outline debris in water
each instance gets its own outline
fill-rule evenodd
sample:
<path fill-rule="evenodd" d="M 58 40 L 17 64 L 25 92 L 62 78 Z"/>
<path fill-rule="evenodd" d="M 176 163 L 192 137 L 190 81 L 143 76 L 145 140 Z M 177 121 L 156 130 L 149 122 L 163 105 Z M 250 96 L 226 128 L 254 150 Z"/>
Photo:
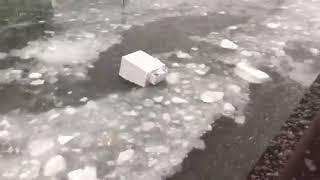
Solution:
<path fill-rule="evenodd" d="M 310 51 L 311 52 L 313 56 L 318 56 L 320 53 L 319 49 L 313 48 L 311 48 Z M 1 53 L 0 55 L 0 60 L 1 58 Z"/>
<path fill-rule="evenodd" d="M 123 78 L 131 82 L 143 87 L 150 83 L 154 85 L 164 80 L 168 72 L 168 71 L 164 63 L 148 54 L 142 51 L 138 51 L 133 53 L 132 53 L 122 57 L 119 75 Z"/>
<path fill-rule="evenodd" d="M 208 103 L 212 103 L 217 102 L 223 99 L 224 95 L 224 93 L 223 92 L 207 91 L 203 93 L 200 96 L 200 98 L 203 102 Z"/>
<path fill-rule="evenodd" d="M 117 160 L 117 164 L 121 165 L 122 164 L 132 159 L 135 153 L 135 151 L 131 149 L 128 149 L 128 150 L 121 152 L 120 153 Z"/>
<path fill-rule="evenodd" d="M 241 62 L 237 64 L 235 70 L 234 68 L 235 74 L 236 74 L 243 79 L 252 83 L 262 83 L 270 80 L 271 79 L 269 75 L 264 72 L 257 69 L 248 64 Z"/>
<path fill-rule="evenodd" d="M 79 169 L 72 171 L 68 173 L 68 180 L 97 180 L 97 178 L 96 167 L 93 167 L 87 166 L 83 169 Z"/>
<path fill-rule="evenodd" d="M 192 56 L 190 54 L 180 51 L 179 50 L 176 54 L 178 58 L 183 59 L 192 59 Z"/>
<path fill-rule="evenodd" d="M 39 80 L 35 80 L 30 83 L 30 85 L 36 86 L 43 85 L 45 81 L 46 80 L 37 79 Z"/>
<path fill-rule="evenodd" d="M 38 178 L 41 166 L 41 165 L 40 161 L 36 160 L 25 160 L 27 161 L 22 161 L 22 168 L 20 172 L 19 178 L 22 179 L 29 180 Z"/>
<path fill-rule="evenodd" d="M 66 162 L 64 158 L 60 155 L 56 155 L 48 160 L 44 167 L 43 174 L 45 176 L 54 176 L 63 171 L 66 170 Z"/>
<path fill-rule="evenodd" d="M 149 99 L 145 99 L 143 102 L 143 105 L 146 107 L 152 107 L 154 104 L 153 100 Z"/>
<path fill-rule="evenodd" d="M 238 49 L 238 45 L 231 41 L 227 39 L 225 39 L 221 41 L 220 45 L 222 48 L 235 50 Z"/>

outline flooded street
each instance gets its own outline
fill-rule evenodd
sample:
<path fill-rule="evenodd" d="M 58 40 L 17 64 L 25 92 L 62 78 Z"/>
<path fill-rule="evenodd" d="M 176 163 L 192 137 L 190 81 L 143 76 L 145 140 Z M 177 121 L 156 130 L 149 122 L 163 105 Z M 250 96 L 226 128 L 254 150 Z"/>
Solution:
<path fill-rule="evenodd" d="M 179 170 L 183 161 L 192 149 L 211 149 L 212 166 L 215 170 L 211 176 L 202 179 L 244 179 L 267 145 L 279 129 L 292 110 L 318 75 L 320 67 L 320 30 L 320 0 L 277 1 L 255 0 L 226 1 L 220 0 L 119 0 L 43 0 L 39 1 L 25 0 L 0 1 L 0 179 L 49 180 L 99 180 L 109 179 L 160 180 L 171 176 Z M 154 86 L 141 88 L 118 77 L 121 57 L 138 50 L 142 50 L 158 58 L 168 66 L 169 72 L 166 81 Z M 239 63 L 248 64 L 266 73 L 268 80 L 263 81 L 239 71 Z M 201 137 L 207 132 L 215 137 L 205 144 Z"/>

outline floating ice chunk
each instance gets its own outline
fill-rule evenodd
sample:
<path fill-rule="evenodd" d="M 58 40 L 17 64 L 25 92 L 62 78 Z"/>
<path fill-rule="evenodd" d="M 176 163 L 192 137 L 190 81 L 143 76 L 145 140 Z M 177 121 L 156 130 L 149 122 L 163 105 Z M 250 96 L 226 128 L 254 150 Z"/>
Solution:
<path fill-rule="evenodd" d="M 176 72 L 175 73 L 171 73 L 167 75 L 166 80 L 169 84 L 178 84 L 180 81 L 180 74 Z"/>
<path fill-rule="evenodd" d="M 154 106 L 154 101 L 150 99 L 146 99 L 143 101 L 143 105 L 146 107 L 150 107 Z"/>
<path fill-rule="evenodd" d="M 234 120 L 235 122 L 236 123 L 242 125 L 244 124 L 246 120 L 245 117 L 246 116 L 236 116 Z"/>
<path fill-rule="evenodd" d="M 251 51 L 244 50 L 239 53 L 243 56 L 245 56 L 249 57 L 253 56 L 253 53 Z"/>
<path fill-rule="evenodd" d="M 61 115 L 59 113 L 55 113 L 51 115 L 48 117 L 48 120 L 52 120 L 57 118 Z"/>
<path fill-rule="evenodd" d="M 142 129 L 144 131 L 148 131 L 152 130 L 155 126 L 155 123 L 151 122 L 147 122 L 143 123 L 141 130 Z"/>
<path fill-rule="evenodd" d="M 235 93 L 240 93 L 241 91 L 241 87 L 237 85 L 233 84 L 229 85 L 228 84 L 228 89 L 234 92 Z"/>
<path fill-rule="evenodd" d="M 3 52 L 0 52 L 0 60 L 4 59 L 8 57 L 8 54 Z"/>
<path fill-rule="evenodd" d="M 41 166 L 41 165 L 40 161 L 36 160 L 30 160 L 26 161 L 22 161 L 22 167 L 21 172 L 19 176 L 20 179 L 27 180 L 36 179 L 39 175 L 40 170 Z"/>
<path fill-rule="evenodd" d="M 170 100 L 174 103 L 177 104 L 181 104 L 188 103 L 188 101 L 184 99 L 178 97 L 174 97 Z"/>
<path fill-rule="evenodd" d="M 158 103 L 161 103 L 163 101 L 164 97 L 162 96 L 157 96 L 159 97 L 154 97 L 153 100 Z"/>
<path fill-rule="evenodd" d="M 253 67 L 248 64 L 241 62 L 237 64 L 235 69 L 234 70 L 234 71 L 237 75 L 243 79 L 252 83 L 262 83 L 270 80 L 270 76 L 262 71 L 259 70 Z"/>
<path fill-rule="evenodd" d="M 234 30 L 238 29 L 238 26 L 230 26 L 226 29 L 230 30 Z"/>
<path fill-rule="evenodd" d="M 131 149 L 128 149 L 128 150 L 121 152 L 120 153 L 117 160 L 117 164 L 121 165 L 122 164 L 132 159 L 135 153 L 135 151 Z"/>
<path fill-rule="evenodd" d="M 72 107 L 69 106 L 65 108 L 65 112 L 70 115 L 72 115 L 76 113 L 76 109 Z"/>
<path fill-rule="evenodd" d="M 316 49 L 316 48 L 310 48 L 310 51 L 312 53 L 313 56 L 318 56 L 320 53 L 319 49 Z M 0 57 L 1 60 L 1 57 Z M 0 55 L 0 56 L 2 56 Z"/>
<path fill-rule="evenodd" d="M 236 108 L 230 103 L 225 103 L 223 108 L 224 112 L 223 114 L 228 116 L 233 115 L 236 110 Z"/>
<path fill-rule="evenodd" d="M 31 79 L 38 79 L 42 77 L 42 74 L 40 73 L 30 73 L 28 77 Z"/>
<path fill-rule="evenodd" d="M 37 79 L 39 80 L 35 80 L 30 83 L 30 85 L 36 86 L 43 85 L 45 82 L 45 80 Z"/>
<path fill-rule="evenodd" d="M 0 130 L 0 139 L 6 138 L 10 135 L 9 131 L 5 130 Z"/>
<path fill-rule="evenodd" d="M 268 23 L 267 26 L 268 28 L 275 29 L 279 28 L 281 25 L 280 23 Z"/>
<path fill-rule="evenodd" d="M 83 97 L 78 101 L 83 102 L 87 102 L 88 100 L 88 98 L 87 97 Z"/>
<path fill-rule="evenodd" d="M 169 148 L 165 146 L 160 145 L 158 146 L 154 146 L 145 148 L 145 152 L 150 153 L 155 153 L 159 154 L 163 153 L 167 153 L 169 152 Z"/>
<path fill-rule="evenodd" d="M 150 83 L 155 85 L 156 84 L 165 79 L 166 76 L 168 71 L 165 65 L 159 60 L 142 51 L 139 51 L 132 53 L 122 57 L 119 75 L 123 78 L 131 82 L 141 86 L 144 87 L 148 84 Z"/>
<path fill-rule="evenodd" d="M 192 59 L 192 56 L 190 54 L 180 51 L 179 50 L 176 54 L 178 58 L 183 59 Z"/>
<path fill-rule="evenodd" d="M 93 167 L 87 166 L 83 169 L 79 169 L 72 171 L 68 173 L 68 180 L 97 180 L 97 176 L 96 167 Z"/>
<path fill-rule="evenodd" d="M 217 102 L 223 99 L 224 95 L 224 93 L 223 92 L 207 91 L 203 93 L 200 96 L 200 98 L 203 102 L 208 103 L 212 103 Z"/>
<path fill-rule="evenodd" d="M 171 117 L 169 113 L 165 113 L 162 115 L 162 119 L 166 121 L 171 121 Z"/>
<path fill-rule="evenodd" d="M 44 167 L 43 174 L 45 176 L 54 176 L 63 171 L 66 170 L 66 162 L 62 155 L 57 155 L 49 159 L 46 163 Z"/>
<path fill-rule="evenodd" d="M 132 110 L 130 111 L 126 111 L 122 113 L 126 116 L 138 116 L 138 113 L 136 111 Z"/>
<path fill-rule="evenodd" d="M 235 50 L 238 49 L 238 45 L 231 41 L 227 39 L 225 39 L 221 41 L 220 45 L 222 48 Z"/>
<path fill-rule="evenodd" d="M 68 143 L 69 142 L 76 137 L 72 136 L 58 136 L 57 140 L 59 144 L 63 145 Z"/>
<path fill-rule="evenodd" d="M 28 147 L 29 148 L 29 152 L 31 156 L 38 156 L 42 155 L 47 152 L 51 150 L 55 145 L 54 141 L 51 139 L 39 139 L 31 142 Z"/>
<path fill-rule="evenodd" d="M 198 51 L 200 49 L 196 47 L 192 47 L 191 50 L 196 51 Z"/>

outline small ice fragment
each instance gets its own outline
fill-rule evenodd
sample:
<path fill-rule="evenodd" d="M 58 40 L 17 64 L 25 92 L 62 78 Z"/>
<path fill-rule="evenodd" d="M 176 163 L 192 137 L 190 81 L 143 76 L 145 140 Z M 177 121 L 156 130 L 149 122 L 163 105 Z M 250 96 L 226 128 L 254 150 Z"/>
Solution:
<path fill-rule="evenodd" d="M 245 56 L 249 57 L 253 56 L 253 53 L 249 51 L 245 50 L 244 50 L 239 53 L 243 56 Z"/>
<path fill-rule="evenodd" d="M 228 86 L 228 89 L 236 93 L 240 93 L 241 91 L 241 87 L 237 85 L 233 84 L 232 84 Z"/>
<path fill-rule="evenodd" d="M 83 102 L 87 102 L 88 100 L 88 98 L 87 97 L 83 97 L 78 101 Z"/>
<path fill-rule="evenodd" d="M 313 48 L 311 48 L 310 51 L 311 52 L 313 56 L 318 56 L 320 53 L 319 49 Z M 0 60 L 1 58 L 1 53 L 0 55 Z"/>
<path fill-rule="evenodd" d="M 226 12 L 225 11 L 222 11 L 218 12 L 218 14 L 226 14 Z"/>
<path fill-rule="evenodd" d="M 183 59 L 190 59 L 193 57 L 189 54 L 181 51 L 178 51 L 176 54 L 178 58 Z"/>
<path fill-rule="evenodd" d="M 159 97 L 154 97 L 153 100 L 157 103 L 161 103 L 163 101 L 164 97 L 162 96 L 157 96 Z"/>
<path fill-rule="evenodd" d="M 8 57 L 8 54 L 3 52 L 0 52 L 0 60 L 4 59 Z"/>
<path fill-rule="evenodd" d="M 146 107 L 150 107 L 154 106 L 154 104 L 153 100 L 149 99 L 145 99 L 143 102 L 143 105 Z"/>
<path fill-rule="evenodd" d="M 42 74 L 40 73 L 30 73 L 28 77 L 31 79 L 38 79 L 42 77 Z"/>
<path fill-rule="evenodd" d="M 30 83 L 30 85 L 36 86 L 43 85 L 45 81 L 46 80 L 37 79 L 39 80 L 35 80 Z"/>
<path fill-rule="evenodd" d="M 96 167 L 93 167 L 87 166 L 83 169 L 79 169 L 72 171 L 68 173 L 68 180 L 97 180 L 97 176 Z"/>
<path fill-rule="evenodd" d="M 159 145 L 159 146 L 146 147 L 145 150 L 145 152 L 150 153 L 155 153 L 160 154 L 165 153 L 169 153 L 169 149 L 168 147 Z"/>
<path fill-rule="evenodd" d="M 130 111 L 126 111 L 122 113 L 126 116 L 138 116 L 138 113 L 136 111 L 132 110 Z"/>
<path fill-rule="evenodd" d="M 65 112 L 70 115 L 76 114 L 74 113 L 76 112 L 75 108 L 69 106 L 65 108 Z"/>
<path fill-rule="evenodd" d="M 253 67 L 248 64 L 241 62 L 237 64 L 235 69 L 234 70 L 234 71 L 237 75 L 243 79 L 248 81 L 252 83 L 262 83 L 270 80 L 270 76 L 264 72 L 257 69 Z"/>
<path fill-rule="evenodd" d="M 139 51 L 132 53 L 122 57 L 119 75 L 123 78 L 131 82 L 141 86 L 144 87 L 148 84 L 150 83 L 154 85 L 164 80 L 166 76 L 168 71 L 165 64 L 161 62 L 161 61 L 142 51 Z"/>
<path fill-rule="evenodd" d="M 147 122 L 143 123 L 141 130 L 142 129 L 144 131 L 148 131 L 152 130 L 155 126 L 155 123 L 151 122 Z"/>
<path fill-rule="evenodd" d="M 0 130 L 0 140 L 2 138 L 6 138 L 10 135 L 9 131 L 5 130 Z"/>
<path fill-rule="evenodd" d="M 174 103 L 177 104 L 181 104 L 188 103 L 188 101 L 184 99 L 178 97 L 174 97 L 170 100 Z"/>
<path fill-rule="evenodd" d="M 221 41 L 220 45 L 222 48 L 235 50 L 238 49 L 238 45 L 231 41 L 227 39 L 225 39 Z"/>
<path fill-rule="evenodd" d="M 128 150 L 121 152 L 120 153 L 117 160 L 117 164 L 121 165 L 122 164 L 132 159 L 135 153 L 135 151 L 131 149 L 128 149 Z"/>
<path fill-rule="evenodd" d="M 235 30 L 239 28 L 236 26 L 230 26 L 226 29 L 231 30 Z"/>
<path fill-rule="evenodd" d="M 67 94 L 71 95 L 73 92 L 72 91 L 68 91 Z"/>
<path fill-rule="evenodd" d="M 44 168 L 43 172 L 44 176 L 54 176 L 63 171 L 66 170 L 66 162 L 64 158 L 60 155 L 56 155 L 48 160 L 45 165 Z"/>
<path fill-rule="evenodd" d="M 41 162 L 37 160 L 28 160 L 26 161 L 22 161 L 22 166 L 19 177 L 21 179 L 27 180 L 36 179 L 38 178 L 41 166 Z"/>
<path fill-rule="evenodd" d="M 234 120 L 235 122 L 236 123 L 242 125 L 244 124 L 246 120 L 245 117 L 246 116 L 236 116 Z"/>
<path fill-rule="evenodd" d="M 313 172 L 317 170 L 317 168 L 315 164 L 312 160 L 306 158 L 304 159 L 305 163 L 305 164 L 309 170 Z"/>
<path fill-rule="evenodd" d="M 207 91 L 203 93 L 200 96 L 200 98 L 203 102 L 208 103 L 212 103 L 217 102 L 223 99 L 224 95 L 224 93 L 223 92 Z"/>
<path fill-rule="evenodd" d="M 281 24 L 279 23 L 268 23 L 267 26 L 268 28 L 275 29 L 279 28 Z"/>
<path fill-rule="evenodd" d="M 171 73 L 167 75 L 166 80 L 169 84 L 176 84 L 180 82 L 180 77 L 179 73 L 178 73 L 174 72 L 176 73 Z"/>
<path fill-rule="evenodd" d="M 225 103 L 223 108 L 224 112 L 224 115 L 229 115 L 227 116 L 234 114 L 234 113 L 236 110 L 236 108 L 230 103 Z"/>
<path fill-rule="evenodd" d="M 61 115 L 58 113 L 57 113 L 50 115 L 48 118 L 48 120 L 52 120 L 57 118 Z"/>
<path fill-rule="evenodd" d="M 162 119 L 166 121 L 171 121 L 171 117 L 169 113 L 165 113 L 162 115 Z"/>
<path fill-rule="evenodd" d="M 196 51 L 198 51 L 200 49 L 196 47 L 192 47 L 191 50 Z"/>
<path fill-rule="evenodd" d="M 103 19 L 106 21 L 107 21 L 111 20 L 108 18 Z"/>
<path fill-rule="evenodd" d="M 74 136 L 60 136 L 57 138 L 57 142 L 58 141 L 60 145 L 64 145 L 71 141 L 73 138 L 74 140 Z"/>
<path fill-rule="evenodd" d="M 28 146 L 30 155 L 33 156 L 38 156 L 42 155 L 47 152 L 51 150 L 54 146 L 55 145 L 53 140 L 51 139 L 39 139 L 31 142 Z"/>

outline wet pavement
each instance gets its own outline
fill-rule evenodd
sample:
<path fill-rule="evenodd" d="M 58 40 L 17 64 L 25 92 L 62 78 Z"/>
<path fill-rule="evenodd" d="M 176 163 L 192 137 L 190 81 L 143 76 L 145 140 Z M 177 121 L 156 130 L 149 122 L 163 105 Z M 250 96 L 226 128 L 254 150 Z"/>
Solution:
<path fill-rule="evenodd" d="M 2 179 L 50 179 L 45 172 L 51 158 L 61 155 L 66 167 L 52 175 L 59 179 L 71 179 L 70 173 L 78 169 L 92 176 L 86 180 L 95 179 L 96 174 L 99 179 L 159 179 L 172 176 L 168 179 L 245 179 L 254 164 L 319 73 L 319 59 L 318 24 L 320 16 L 317 6 L 320 2 L 314 0 L 289 2 L 283 1 L 211 1 L 207 0 L 189 1 L 182 0 L 170 1 L 126 1 L 125 7 L 117 0 L 103 1 L 45 1 L 14 0 L 0 2 L 0 113 L 0 174 Z M 162 60 L 170 68 L 167 80 L 159 85 L 140 88 L 118 77 L 121 56 L 138 50 L 143 50 Z M 267 73 L 272 78 L 269 82 L 250 83 L 233 72 L 238 62 L 245 62 Z M 209 91 L 223 93 L 223 99 L 213 103 L 205 103 L 202 94 Z M 221 46 L 221 41 L 229 39 L 237 45 L 237 49 L 228 49 Z M 183 160 L 193 148 L 206 150 L 196 150 L 189 154 L 190 158 Z M 184 170 L 174 175 L 182 165 Z M 226 104 L 234 110 L 226 110 Z M 205 142 L 199 138 L 204 134 Z"/>

